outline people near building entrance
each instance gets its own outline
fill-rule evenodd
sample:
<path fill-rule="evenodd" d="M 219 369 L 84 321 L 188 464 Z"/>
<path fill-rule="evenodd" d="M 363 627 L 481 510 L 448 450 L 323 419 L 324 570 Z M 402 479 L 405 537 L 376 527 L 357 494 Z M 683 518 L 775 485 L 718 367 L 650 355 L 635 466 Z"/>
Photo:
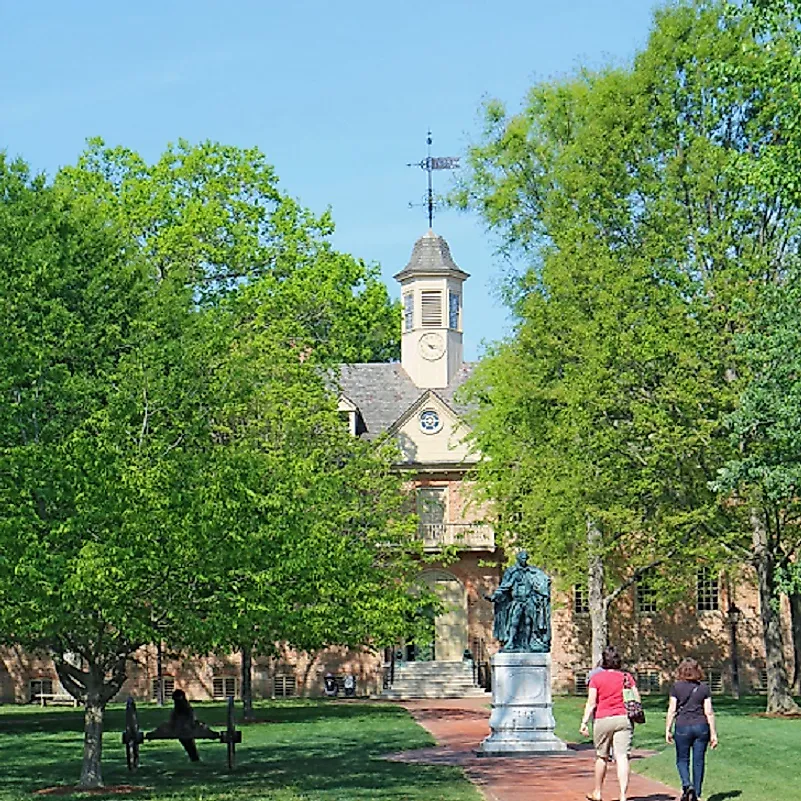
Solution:
<path fill-rule="evenodd" d="M 489 598 L 494 604 L 494 637 L 503 643 L 502 652 L 546 653 L 550 651 L 551 638 L 550 617 L 550 579 L 541 569 L 527 565 L 528 555 L 523 549 L 517 555 L 515 564 L 506 570 L 499 586 Z"/>
<path fill-rule="evenodd" d="M 324 675 L 324 695 L 331 697 L 337 697 L 339 689 L 335 676 L 329 672 Z"/>
<path fill-rule="evenodd" d="M 355 677 L 350 673 L 346 673 L 343 680 L 343 685 L 344 693 L 346 697 L 354 697 L 355 693 L 355 688 L 356 684 Z"/>
<path fill-rule="evenodd" d="M 697 801 L 701 796 L 707 747 L 716 748 L 718 741 L 710 689 L 704 681 L 704 673 L 697 661 L 687 657 L 681 662 L 677 671 L 677 680 L 671 688 L 666 724 L 666 739 L 669 744 L 675 742 L 677 767 L 683 789 L 681 801 Z"/>
<path fill-rule="evenodd" d="M 590 678 L 588 689 L 588 697 L 580 728 L 582 735 L 589 736 L 589 722 L 593 720 L 593 739 L 596 751 L 594 770 L 594 790 L 586 796 L 589 801 L 600 801 L 612 749 L 614 748 L 617 766 L 617 776 L 620 789 L 619 801 L 626 801 L 630 770 L 629 757 L 631 749 L 633 727 L 628 717 L 623 697 L 624 681 L 633 688 L 638 701 L 639 697 L 633 677 L 622 670 L 622 660 L 615 647 L 609 646 L 602 652 L 601 669 Z"/>

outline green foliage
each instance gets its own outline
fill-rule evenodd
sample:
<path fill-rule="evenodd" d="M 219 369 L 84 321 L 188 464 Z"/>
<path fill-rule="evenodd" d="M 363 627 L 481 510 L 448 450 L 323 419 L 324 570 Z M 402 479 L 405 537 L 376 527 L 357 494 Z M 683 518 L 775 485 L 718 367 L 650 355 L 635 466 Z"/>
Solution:
<path fill-rule="evenodd" d="M 800 511 L 797 507 L 801 471 L 799 431 L 798 424 L 801 419 L 801 392 L 799 350 L 801 346 L 801 324 L 798 319 L 798 304 L 801 299 L 798 268 L 794 266 L 783 277 L 782 281 L 766 289 L 752 328 L 738 337 L 738 345 L 751 377 L 741 395 L 739 404 L 728 418 L 732 439 L 737 447 L 735 458 L 729 460 L 720 472 L 720 486 L 728 492 L 736 491 L 741 497 L 752 497 L 756 504 L 782 508 L 782 515 L 788 523 L 797 520 Z"/>
<path fill-rule="evenodd" d="M 404 558 L 388 558 L 408 534 L 398 481 L 387 473 L 387 457 L 350 437 L 339 419 L 327 367 L 333 360 L 382 351 L 358 336 L 395 316 L 368 270 L 314 240 L 323 223 L 296 230 L 290 226 L 309 221 L 289 201 L 266 237 L 259 211 L 271 203 L 281 210 L 284 199 L 269 190 L 273 173 L 252 153 L 181 146 L 182 161 L 171 150 L 152 173 L 129 151 L 101 152 L 97 143 L 78 168 L 64 171 L 55 190 L 29 179 L 20 164 L 7 170 L 4 211 L 7 276 L 2 301 L 10 324 L 3 351 L 3 431 L 7 464 L 3 520 L 7 567 L 17 578 L 4 588 L 5 637 L 97 658 L 89 641 L 102 630 L 114 657 L 152 639 L 154 630 L 185 645 L 216 639 L 207 624 L 222 598 L 244 590 L 228 571 L 246 574 L 249 597 L 266 610 L 258 638 L 266 644 L 283 639 L 301 647 L 319 647 L 327 641 L 364 643 L 370 626 L 398 628 L 400 598 L 376 590 L 402 587 Z M 281 252 L 280 269 L 213 277 L 214 293 L 204 289 L 210 263 L 223 259 L 226 236 L 214 241 L 215 254 L 179 248 L 180 241 L 202 242 L 210 211 L 196 196 L 209 189 L 204 180 L 214 185 L 218 214 L 230 211 L 236 246 L 229 253 L 231 265 Z M 45 229 L 59 215 L 62 224 L 46 240 L 27 222 L 39 216 Z M 232 191 L 227 171 L 236 175 L 239 195 L 226 207 L 223 193 Z M 91 200 L 73 195 L 78 187 L 96 192 Z M 130 246 L 124 234 L 136 236 L 140 248 Z M 98 631 L 85 631 L 91 619 L 98 619 Z M 110 213 L 127 231 L 108 224 Z M 329 326 L 315 310 L 332 315 Z M 238 631 L 228 620 L 219 630 Z M 176 211 L 175 198 L 188 200 Z"/>
<path fill-rule="evenodd" d="M 717 402 L 708 385 L 697 381 L 711 371 L 700 353 L 703 334 L 697 321 L 686 317 L 684 297 L 692 285 L 665 258 L 665 231 L 654 227 L 642 200 L 662 184 L 662 176 L 654 175 L 647 147 L 647 113 L 636 76 L 617 70 L 594 75 L 585 72 L 572 81 L 533 88 L 525 112 L 509 120 L 494 141 L 471 151 L 483 204 L 498 217 L 486 216 L 508 245 L 534 260 L 512 297 L 519 322 L 514 339 L 498 348 L 479 368 L 469 392 L 480 410 L 472 421 L 482 451 L 491 457 L 482 467 L 483 485 L 507 519 L 514 520 L 513 533 L 544 562 L 572 581 L 587 569 L 587 523 L 589 519 L 606 532 L 602 554 L 619 582 L 666 553 L 694 551 L 695 532 L 715 514 L 701 455 L 714 435 L 715 419 L 699 420 L 695 410 Z M 487 114 L 496 124 L 495 108 Z"/>
<path fill-rule="evenodd" d="M 678 588 L 672 573 L 684 563 L 744 559 L 758 567 L 764 608 L 770 608 L 775 569 L 795 554 L 795 502 L 796 478 L 793 335 L 786 326 L 776 340 L 761 337 L 765 327 L 776 323 L 772 293 L 790 282 L 799 244 L 799 85 L 801 42 L 798 14 L 786 4 L 734 4 L 718 0 L 687 0 L 658 10 L 647 46 L 628 68 L 591 73 L 532 88 L 523 112 L 510 117 L 498 103 L 487 104 L 485 139 L 469 151 L 470 174 L 454 200 L 479 211 L 508 254 L 524 259 L 525 269 L 506 290 L 519 321 L 515 336 L 492 355 L 469 390 L 479 406 L 474 425 L 480 447 L 491 458 L 483 468 L 483 487 L 505 515 L 522 511 L 522 526 L 513 530 L 541 560 L 573 578 L 588 560 L 615 577 L 609 599 L 650 562 L 669 564 L 663 585 Z M 781 687 L 782 646 L 778 620 L 765 618 L 772 709 L 793 707 Z M 591 551 L 582 546 L 586 528 L 596 533 Z M 766 371 L 761 358 L 782 366 Z"/>
<path fill-rule="evenodd" d="M 328 212 L 318 218 L 281 190 L 274 170 L 257 148 L 243 149 L 206 141 L 195 146 L 184 140 L 170 146 L 154 164 L 147 164 L 137 153 L 122 147 L 107 148 L 102 140 L 93 138 L 76 166 L 62 169 L 56 183 L 100 206 L 134 243 L 160 280 L 169 277 L 192 288 L 199 303 L 213 305 L 245 284 L 262 281 L 262 302 L 273 302 L 273 312 L 288 320 L 292 315 L 318 351 L 339 362 L 384 361 L 399 357 L 399 304 L 391 303 L 376 268 L 332 249 L 329 239 L 334 224 Z"/>
<path fill-rule="evenodd" d="M 510 290 L 510 302 L 520 321 L 513 339 L 496 350 L 478 372 L 471 393 L 481 409 L 474 423 L 482 450 L 493 458 L 484 469 L 485 488 L 509 510 L 522 509 L 525 541 L 562 569 L 581 567 L 585 521 L 592 518 L 610 533 L 629 570 L 641 560 L 667 553 L 712 554 L 706 531 L 718 538 L 738 523 L 720 519 L 732 511 L 718 506 L 707 485 L 731 453 L 723 425 L 748 371 L 734 345 L 736 332 L 748 329 L 761 291 L 779 275 L 786 252 L 795 247 L 798 211 L 770 180 L 755 180 L 746 163 L 768 172 L 773 159 L 794 150 L 772 145 L 777 138 L 776 88 L 764 82 L 794 34 L 792 28 L 773 29 L 777 48 L 765 50 L 749 14 L 732 14 L 724 2 L 680 2 L 657 13 L 648 46 L 629 68 L 589 73 L 531 89 L 523 112 L 510 117 L 496 101 L 487 104 L 484 140 L 470 151 L 470 174 L 455 201 L 478 210 L 508 253 L 524 258 L 528 266 Z"/>
<path fill-rule="evenodd" d="M 337 412 L 335 366 L 342 360 L 387 358 L 397 351 L 397 312 L 373 270 L 329 247 L 327 217 L 316 220 L 277 190 L 274 175 L 259 153 L 209 145 L 172 149 L 152 168 L 131 152 L 93 144 L 78 166 L 62 171 L 53 187 L 30 175 L 24 164 L 0 162 L 0 262 L 5 268 L 0 303 L 7 330 L 0 354 L 0 638 L 53 653 L 64 686 L 101 709 L 125 678 L 126 661 L 139 647 L 156 639 L 192 651 L 252 644 L 270 651 L 278 641 L 312 650 L 329 643 L 376 646 L 413 630 L 422 599 L 409 596 L 414 568 L 410 552 L 413 522 L 404 508 L 400 479 L 388 471 L 391 455 L 350 437 Z M 99 764 L 87 780 L 99 781 Z"/>

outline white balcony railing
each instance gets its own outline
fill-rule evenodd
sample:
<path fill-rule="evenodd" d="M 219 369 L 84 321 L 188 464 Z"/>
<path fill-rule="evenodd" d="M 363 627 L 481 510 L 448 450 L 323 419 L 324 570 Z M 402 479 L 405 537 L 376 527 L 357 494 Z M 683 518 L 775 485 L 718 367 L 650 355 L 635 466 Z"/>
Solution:
<path fill-rule="evenodd" d="M 445 546 L 452 545 L 471 550 L 493 549 L 495 544 L 494 531 L 490 525 L 476 523 L 424 523 L 419 525 L 419 533 L 427 550 L 434 550 Z"/>

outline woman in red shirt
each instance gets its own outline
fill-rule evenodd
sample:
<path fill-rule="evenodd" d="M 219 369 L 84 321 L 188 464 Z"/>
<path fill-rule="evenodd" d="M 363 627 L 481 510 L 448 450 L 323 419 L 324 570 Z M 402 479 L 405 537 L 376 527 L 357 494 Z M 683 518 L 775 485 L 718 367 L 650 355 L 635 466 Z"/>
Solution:
<path fill-rule="evenodd" d="M 610 645 L 602 652 L 601 669 L 590 678 L 588 696 L 580 729 L 582 735 L 589 736 L 589 721 L 593 718 L 593 738 L 596 751 L 596 757 L 594 773 L 595 785 L 593 793 L 586 796 L 589 801 L 601 801 L 602 787 L 606 774 L 611 751 L 614 748 L 620 792 L 620 801 L 626 801 L 630 770 L 629 760 L 633 727 L 627 715 L 623 697 L 624 679 L 627 675 L 638 701 L 639 697 L 633 677 L 622 671 L 622 661 L 616 649 Z"/>

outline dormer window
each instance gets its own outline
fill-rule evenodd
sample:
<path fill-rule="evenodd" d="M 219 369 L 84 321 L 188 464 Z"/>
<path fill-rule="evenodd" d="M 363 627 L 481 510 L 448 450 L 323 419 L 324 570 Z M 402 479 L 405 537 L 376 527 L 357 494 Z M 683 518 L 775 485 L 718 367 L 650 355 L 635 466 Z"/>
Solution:
<path fill-rule="evenodd" d="M 438 290 L 423 290 L 421 294 L 422 324 L 425 327 L 442 327 L 442 292 Z"/>

